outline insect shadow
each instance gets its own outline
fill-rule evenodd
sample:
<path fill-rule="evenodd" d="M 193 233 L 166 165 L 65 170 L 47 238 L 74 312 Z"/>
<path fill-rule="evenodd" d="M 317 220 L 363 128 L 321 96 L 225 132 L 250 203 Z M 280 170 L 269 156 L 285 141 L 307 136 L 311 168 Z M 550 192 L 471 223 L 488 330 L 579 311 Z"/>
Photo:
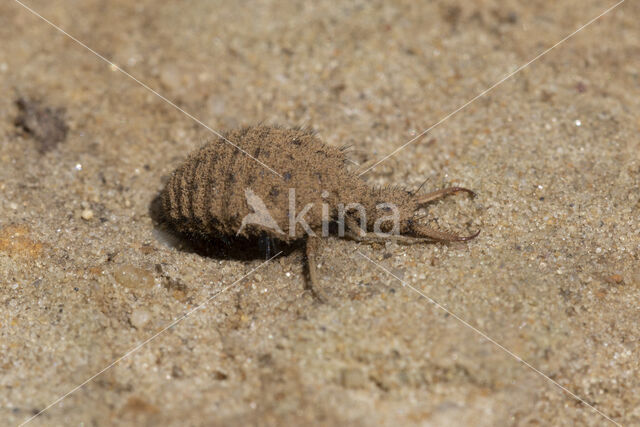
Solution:
<path fill-rule="evenodd" d="M 265 236 L 258 239 L 250 239 L 242 236 L 214 235 L 205 235 L 194 233 L 181 232 L 168 225 L 163 213 L 161 202 L 161 192 L 158 192 L 149 206 L 149 214 L 154 224 L 154 234 L 165 244 L 180 251 L 214 259 L 245 261 L 269 259 L 281 251 L 283 256 L 287 256 L 304 248 L 304 241 L 285 242 L 269 236 Z"/>

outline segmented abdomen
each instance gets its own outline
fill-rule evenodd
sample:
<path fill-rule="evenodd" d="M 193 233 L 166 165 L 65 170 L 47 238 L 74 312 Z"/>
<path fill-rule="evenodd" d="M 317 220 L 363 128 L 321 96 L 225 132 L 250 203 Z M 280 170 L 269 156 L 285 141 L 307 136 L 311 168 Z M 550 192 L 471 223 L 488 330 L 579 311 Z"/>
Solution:
<path fill-rule="evenodd" d="M 288 229 L 289 188 L 296 190 L 296 206 L 298 210 L 308 203 L 313 202 L 320 206 L 322 190 L 331 191 L 338 187 L 344 187 L 347 180 L 352 178 L 344 168 L 344 155 L 342 151 L 324 144 L 310 132 L 298 129 L 285 129 L 269 127 L 253 127 L 227 133 L 225 137 L 242 150 L 219 138 L 209 143 L 193 154 L 171 175 L 162 196 L 162 202 L 165 216 L 178 230 L 198 233 L 232 235 L 240 229 L 243 217 L 252 212 L 246 201 L 246 190 L 250 189 L 264 201 L 272 217 L 286 234 Z M 320 224 L 319 213 L 312 213 L 306 218 L 309 224 Z M 256 159 L 278 172 L 280 177 L 255 160 Z"/>

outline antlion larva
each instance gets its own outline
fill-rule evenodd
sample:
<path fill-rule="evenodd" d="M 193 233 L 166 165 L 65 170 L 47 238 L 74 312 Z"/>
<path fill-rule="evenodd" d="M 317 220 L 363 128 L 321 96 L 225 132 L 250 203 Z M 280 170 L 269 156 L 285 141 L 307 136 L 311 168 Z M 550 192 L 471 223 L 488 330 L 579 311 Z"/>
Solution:
<path fill-rule="evenodd" d="M 433 230 L 421 222 L 416 213 L 423 205 L 454 193 L 463 192 L 474 195 L 473 191 L 459 187 L 450 187 L 426 194 L 393 187 L 374 189 L 345 167 L 346 157 L 343 149 L 327 146 L 310 130 L 260 126 L 229 131 L 224 137 L 238 145 L 245 153 L 220 139 L 212 141 L 193 153 L 172 173 L 161 196 L 163 214 L 167 222 L 178 231 L 212 237 L 239 236 L 256 240 L 265 238 L 291 243 L 297 241 L 304 242 L 311 289 L 316 297 L 323 299 L 317 283 L 315 255 L 322 238 L 328 236 L 329 225 L 338 225 L 341 235 L 361 242 L 380 242 L 392 240 L 401 243 L 466 241 L 476 237 L 478 233 L 468 236 Z M 263 166 L 256 159 L 279 172 L 279 176 Z"/>

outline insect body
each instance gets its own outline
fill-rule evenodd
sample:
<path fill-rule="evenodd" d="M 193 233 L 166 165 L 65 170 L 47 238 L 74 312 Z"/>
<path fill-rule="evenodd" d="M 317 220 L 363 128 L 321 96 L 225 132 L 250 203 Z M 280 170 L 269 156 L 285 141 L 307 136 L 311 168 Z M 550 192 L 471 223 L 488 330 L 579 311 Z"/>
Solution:
<path fill-rule="evenodd" d="M 450 187 L 432 193 L 419 195 L 399 188 L 373 189 L 345 167 L 345 150 L 325 145 L 309 130 L 259 126 L 232 131 L 224 136 L 242 148 L 246 153 L 220 140 L 210 142 L 188 157 L 184 163 L 173 172 L 161 196 L 164 218 L 178 231 L 216 237 L 239 235 L 250 239 L 267 237 L 286 242 L 304 241 L 312 291 L 320 297 L 315 270 L 315 255 L 321 238 L 327 235 L 328 223 L 338 223 L 345 237 L 364 242 L 394 241 L 407 244 L 440 241 L 444 242 L 470 240 L 478 235 L 462 236 L 429 228 L 416 218 L 416 211 L 425 204 L 457 192 L 475 193 L 460 187 Z M 259 163 L 255 159 L 278 171 L 282 176 L 273 173 Z M 390 213 L 396 214 L 392 222 Z"/>

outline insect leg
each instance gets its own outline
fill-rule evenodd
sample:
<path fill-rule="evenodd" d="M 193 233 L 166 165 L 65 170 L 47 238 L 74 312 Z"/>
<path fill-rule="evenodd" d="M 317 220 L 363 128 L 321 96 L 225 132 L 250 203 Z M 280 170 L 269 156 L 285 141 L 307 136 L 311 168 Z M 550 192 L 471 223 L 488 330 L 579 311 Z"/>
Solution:
<path fill-rule="evenodd" d="M 321 244 L 320 238 L 316 236 L 308 236 L 305 242 L 305 251 L 307 268 L 309 275 L 310 283 L 309 281 L 308 288 L 316 299 L 321 302 L 326 302 L 327 298 L 325 293 L 319 286 L 319 282 L 317 276 L 317 265 L 316 258 L 318 250 Z"/>
<path fill-rule="evenodd" d="M 272 250 L 272 239 L 265 233 L 263 233 L 259 238 L 258 243 L 259 249 L 260 251 L 265 253 L 265 258 L 266 260 L 270 259 Z"/>
<path fill-rule="evenodd" d="M 471 190 L 461 187 L 449 187 L 443 189 L 428 193 L 417 197 L 418 205 L 423 205 L 459 192 L 465 192 L 469 194 L 473 197 L 477 194 Z"/>

